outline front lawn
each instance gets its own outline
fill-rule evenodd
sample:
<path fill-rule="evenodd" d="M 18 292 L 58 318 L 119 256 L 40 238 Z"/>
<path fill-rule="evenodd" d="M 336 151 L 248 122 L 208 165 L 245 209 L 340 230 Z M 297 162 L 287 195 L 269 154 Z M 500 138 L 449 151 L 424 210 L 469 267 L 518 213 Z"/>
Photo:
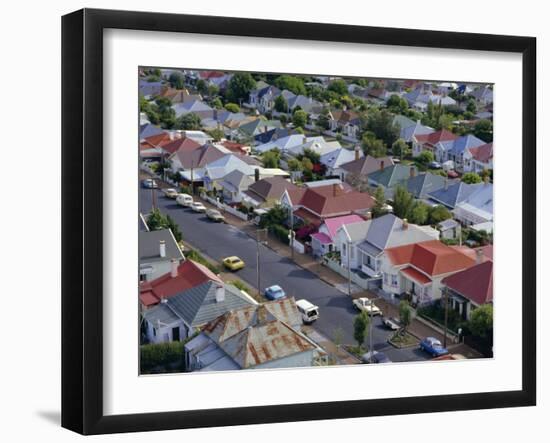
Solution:
<path fill-rule="evenodd" d="M 398 348 L 405 348 L 415 346 L 419 344 L 419 340 L 407 332 L 403 333 L 401 331 L 397 331 L 388 341 L 389 343 Z"/>

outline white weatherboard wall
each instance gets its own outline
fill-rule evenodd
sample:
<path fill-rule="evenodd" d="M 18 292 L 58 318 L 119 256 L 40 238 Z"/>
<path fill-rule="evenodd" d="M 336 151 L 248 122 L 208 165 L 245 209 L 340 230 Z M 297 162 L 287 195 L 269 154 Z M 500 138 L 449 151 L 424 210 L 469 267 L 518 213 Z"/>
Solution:
<path fill-rule="evenodd" d="M 373 6 L 367 2 L 323 8 L 317 0 L 294 1 L 280 0 L 263 8 L 250 8 L 250 2 L 243 0 L 175 3 L 171 1 L 118 0 L 5 2 L 2 12 L 2 67 L 0 77 L 3 85 L 12 85 L 16 75 L 18 85 L 39 85 L 41 102 L 47 104 L 41 111 L 42 118 L 26 119 L 33 100 L 22 100 L 22 88 L 5 86 L 2 96 L 5 104 L 0 110 L 1 127 L 13 133 L 28 133 L 30 128 L 45 143 L 28 143 L 25 148 L 33 160 L 26 165 L 26 173 L 19 168 L 5 168 L 3 178 L 8 183 L 16 183 L 17 187 L 1 187 L 2 206 L 19 214 L 16 224 L 9 217 L 0 217 L 0 232 L 3 255 L 3 294 L 25 294 L 33 307 L 25 311 L 26 324 L 35 326 L 21 328 L 21 316 L 4 316 L 4 330 L 18 330 L 17 340 L 9 339 L 2 343 L 11 363 L 0 366 L 1 409 L 4 418 L 1 434 L 5 441 L 77 442 L 90 440 L 59 428 L 60 394 L 60 150 L 60 15 L 83 6 L 217 15 L 258 17 L 293 20 L 350 23 L 360 25 L 427 28 L 459 31 L 535 35 L 539 38 L 538 131 L 540 159 L 539 163 L 539 202 L 550 193 L 550 179 L 542 176 L 542 166 L 549 156 L 542 151 L 544 125 L 550 118 L 550 88 L 542 84 L 550 72 L 550 29 L 547 22 L 548 11 L 544 2 L 529 0 L 518 2 L 484 2 L 464 0 L 460 4 L 418 0 L 412 8 L 409 1 L 393 0 L 389 14 L 372 14 Z M 489 440 L 496 442 L 520 441 L 533 436 L 545 439 L 547 418 L 550 414 L 550 385 L 545 375 L 550 369 L 550 353 L 545 345 L 550 339 L 550 324 L 542 321 L 539 313 L 539 407 L 339 420 L 146 433 L 94 437 L 93 442 L 156 442 L 160 439 L 232 443 L 247 440 L 274 443 L 312 440 L 312 434 L 317 442 L 334 442 L 350 436 L 367 436 L 374 441 L 388 438 L 413 443 L 439 443 L 443 436 L 446 443 Z M 540 231 L 539 274 L 550 267 L 550 233 Z M 33 268 L 31 279 L 28 272 L 29 249 L 21 246 L 31 243 L 42 251 L 48 251 L 48 260 Z M 550 291 L 549 281 L 539 278 L 539 312 L 549 312 L 550 300 L 542 296 Z M 30 200 L 21 196 L 35 195 L 38 178 L 41 189 L 48 189 L 48 198 Z M 539 209 L 539 221 L 550 219 L 550 205 L 546 204 Z"/>

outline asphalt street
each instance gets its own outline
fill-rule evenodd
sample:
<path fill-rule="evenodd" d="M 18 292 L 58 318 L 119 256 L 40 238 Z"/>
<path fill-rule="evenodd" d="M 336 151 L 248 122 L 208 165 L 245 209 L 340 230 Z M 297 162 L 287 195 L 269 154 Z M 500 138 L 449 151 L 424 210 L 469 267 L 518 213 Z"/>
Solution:
<path fill-rule="evenodd" d="M 332 286 L 319 279 L 316 275 L 300 267 L 288 258 L 282 257 L 266 246 L 260 244 L 260 289 L 278 283 L 288 294 L 298 299 L 304 298 L 319 307 L 320 317 L 312 326 L 328 338 L 333 339 L 337 329 L 342 330 L 343 344 L 354 344 L 353 333 L 353 320 L 357 313 L 349 297 Z M 255 289 L 257 285 L 257 242 L 245 233 L 231 225 L 212 222 L 205 215 L 177 205 L 174 200 L 164 197 L 162 193 L 155 190 L 157 207 L 164 213 L 168 214 L 179 224 L 184 240 L 209 257 L 220 262 L 224 257 L 236 255 L 245 261 L 246 267 L 238 272 L 239 277 Z M 391 332 L 382 325 L 380 318 L 375 318 L 372 329 L 373 348 L 384 352 L 394 362 L 427 360 L 428 356 L 420 350 L 413 348 L 399 350 L 388 344 L 387 339 Z M 150 213 L 152 206 L 152 190 L 141 188 L 139 207 L 143 214 Z"/>

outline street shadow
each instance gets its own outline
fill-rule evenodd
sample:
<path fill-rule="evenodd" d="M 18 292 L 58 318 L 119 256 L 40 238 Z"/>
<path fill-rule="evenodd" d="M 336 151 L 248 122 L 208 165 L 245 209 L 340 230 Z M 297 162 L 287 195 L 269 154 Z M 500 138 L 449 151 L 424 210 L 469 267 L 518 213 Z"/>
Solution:
<path fill-rule="evenodd" d="M 288 277 L 305 279 L 309 280 L 313 280 L 317 278 L 316 277 L 315 275 L 307 271 L 299 269 L 291 270 L 288 274 L 287 273 Z"/>
<path fill-rule="evenodd" d="M 170 203 L 166 205 L 165 206 L 166 209 L 171 209 L 176 210 L 174 209 L 182 208 L 182 209 L 184 208 L 176 203 Z"/>
<path fill-rule="evenodd" d="M 50 423 L 51 424 L 58 426 L 61 424 L 61 412 L 59 411 L 55 411 L 51 410 L 49 411 L 38 411 L 37 410 L 36 415 L 41 418 L 45 421 Z"/>

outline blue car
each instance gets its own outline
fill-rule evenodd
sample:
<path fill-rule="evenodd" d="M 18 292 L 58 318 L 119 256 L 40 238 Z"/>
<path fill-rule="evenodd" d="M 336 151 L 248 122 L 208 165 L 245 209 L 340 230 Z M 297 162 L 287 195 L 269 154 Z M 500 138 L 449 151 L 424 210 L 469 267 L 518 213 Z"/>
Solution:
<path fill-rule="evenodd" d="M 445 348 L 443 347 L 440 341 L 433 337 L 425 337 L 420 343 L 420 349 L 428 353 L 434 357 L 437 357 L 448 354 L 450 352 Z"/>
<path fill-rule="evenodd" d="M 264 293 L 265 297 L 269 300 L 277 300 L 285 297 L 286 295 L 285 291 L 278 285 L 273 285 L 267 288 L 266 288 Z"/>

